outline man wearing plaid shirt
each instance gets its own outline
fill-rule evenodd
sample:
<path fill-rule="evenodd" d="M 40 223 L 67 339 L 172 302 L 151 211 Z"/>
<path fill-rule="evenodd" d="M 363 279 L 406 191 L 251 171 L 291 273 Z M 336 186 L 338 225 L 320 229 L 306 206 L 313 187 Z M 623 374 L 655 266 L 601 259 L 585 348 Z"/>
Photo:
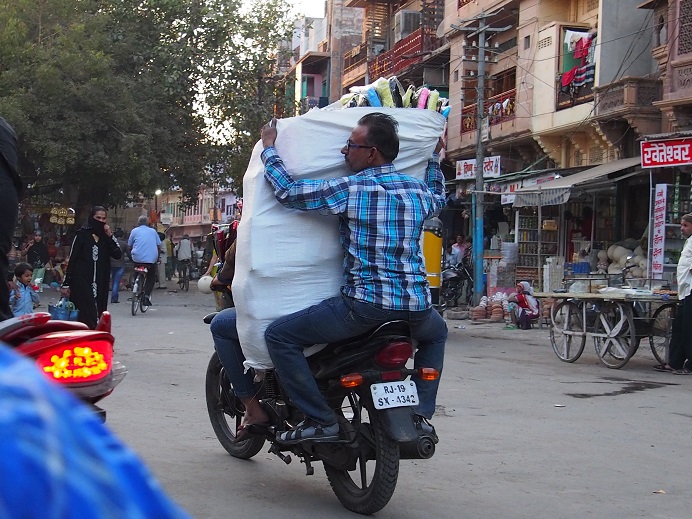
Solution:
<path fill-rule="evenodd" d="M 442 370 L 447 329 L 444 320 L 432 307 L 420 243 L 424 221 L 442 209 L 445 200 L 444 181 L 439 164 L 440 140 L 428 164 L 424 182 L 399 173 L 392 163 L 399 153 L 398 124 L 392 117 L 381 113 L 371 113 L 361 118 L 341 152 L 354 175 L 328 180 L 294 180 L 287 172 L 274 147 L 277 131 L 273 122 L 262 129 L 263 152 L 261 157 L 265 166 L 265 179 L 271 184 L 280 203 L 289 208 L 339 215 L 340 240 L 344 250 L 344 282 L 340 295 L 275 321 L 266 330 L 265 337 L 270 355 L 289 397 L 308 418 L 293 429 L 278 436 L 279 441 L 290 444 L 308 440 L 330 441 L 340 437 L 336 414 L 319 391 L 302 350 L 312 345 L 339 341 L 365 333 L 386 321 L 405 320 L 410 323 L 413 337 L 419 342 L 414 367 L 431 367 Z M 436 438 L 433 426 L 427 421 L 434 413 L 439 380 L 423 381 L 415 377 L 421 403 L 414 409 L 418 428 Z"/>

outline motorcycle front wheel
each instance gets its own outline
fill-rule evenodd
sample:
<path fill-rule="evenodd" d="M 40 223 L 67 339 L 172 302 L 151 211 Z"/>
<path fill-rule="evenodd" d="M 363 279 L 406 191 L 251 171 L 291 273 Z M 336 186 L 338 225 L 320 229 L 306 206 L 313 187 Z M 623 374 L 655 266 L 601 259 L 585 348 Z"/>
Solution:
<path fill-rule="evenodd" d="M 398 444 L 387 436 L 380 418 L 371 402 L 365 402 L 353 393 L 342 410 L 344 416 L 352 424 L 357 436 L 353 449 L 357 449 L 357 457 L 353 470 L 338 469 L 325 463 L 324 468 L 333 491 L 344 507 L 356 513 L 368 515 L 381 510 L 390 500 L 394 492 L 398 477 L 400 454 Z"/>
<path fill-rule="evenodd" d="M 239 398 L 235 395 L 232 385 L 226 376 L 220 360 L 215 351 L 209 362 L 206 375 L 205 389 L 208 414 L 213 428 L 218 440 L 224 448 L 231 456 L 241 459 L 249 459 L 256 455 L 262 448 L 264 443 L 264 438 L 260 436 L 254 436 L 244 441 L 234 443 L 237 428 L 242 422 L 245 409 Z"/>

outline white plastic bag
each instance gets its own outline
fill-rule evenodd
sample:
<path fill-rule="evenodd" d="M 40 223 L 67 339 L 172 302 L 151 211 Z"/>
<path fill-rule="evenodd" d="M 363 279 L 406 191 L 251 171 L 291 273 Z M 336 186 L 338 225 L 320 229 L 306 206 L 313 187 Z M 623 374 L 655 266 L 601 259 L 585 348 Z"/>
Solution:
<path fill-rule="evenodd" d="M 263 369 L 272 367 L 264 338 L 265 329 L 276 318 L 295 312 L 338 294 L 343 281 L 343 251 L 339 243 L 337 216 L 284 208 L 275 198 L 271 186 L 264 178 L 264 167 L 260 158 L 262 146 L 260 141 L 255 147 L 243 181 L 243 216 L 238 229 L 236 269 L 232 287 L 238 316 L 238 332 L 246 361 L 245 366 Z M 429 159 L 444 128 L 445 118 L 432 110 L 372 108 L 351 108 L 337 111 L 313 110 L 302 116 L 277 121 L 278 136 L 275 145 L 289 173 L 295 179 L 326 179 L 350 175 L 340 152 L 360 118 L 367 113 L 380 112 L 392 115 L 399 123 L 400 152 L 394 164 L 398 171 L 422 179 Z"/>

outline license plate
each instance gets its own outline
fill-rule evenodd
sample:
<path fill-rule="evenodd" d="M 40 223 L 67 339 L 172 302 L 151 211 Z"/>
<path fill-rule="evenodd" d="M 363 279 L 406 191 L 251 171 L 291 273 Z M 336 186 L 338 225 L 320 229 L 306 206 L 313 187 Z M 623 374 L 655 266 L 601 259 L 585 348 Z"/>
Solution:
<path fill-rule="evenodd" d="M 385 409 L 406 406 L 414 406 L 419 404 L 417 389 L 415 382 L 409 379 L 408 381 L 377 383 L 370 386 L 372 396 L 375 409 Z"/>

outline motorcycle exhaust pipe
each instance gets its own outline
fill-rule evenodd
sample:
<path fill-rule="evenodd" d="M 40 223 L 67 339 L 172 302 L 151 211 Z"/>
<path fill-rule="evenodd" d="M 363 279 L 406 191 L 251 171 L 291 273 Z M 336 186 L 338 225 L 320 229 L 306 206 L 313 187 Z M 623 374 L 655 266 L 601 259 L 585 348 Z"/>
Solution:
<path fill-rule="evenodd" d="M 429 436 L 421 436 L 417 440 L 400 444 L 400 459 L 429 459 L 435 454 L 435 441 Z"/>

